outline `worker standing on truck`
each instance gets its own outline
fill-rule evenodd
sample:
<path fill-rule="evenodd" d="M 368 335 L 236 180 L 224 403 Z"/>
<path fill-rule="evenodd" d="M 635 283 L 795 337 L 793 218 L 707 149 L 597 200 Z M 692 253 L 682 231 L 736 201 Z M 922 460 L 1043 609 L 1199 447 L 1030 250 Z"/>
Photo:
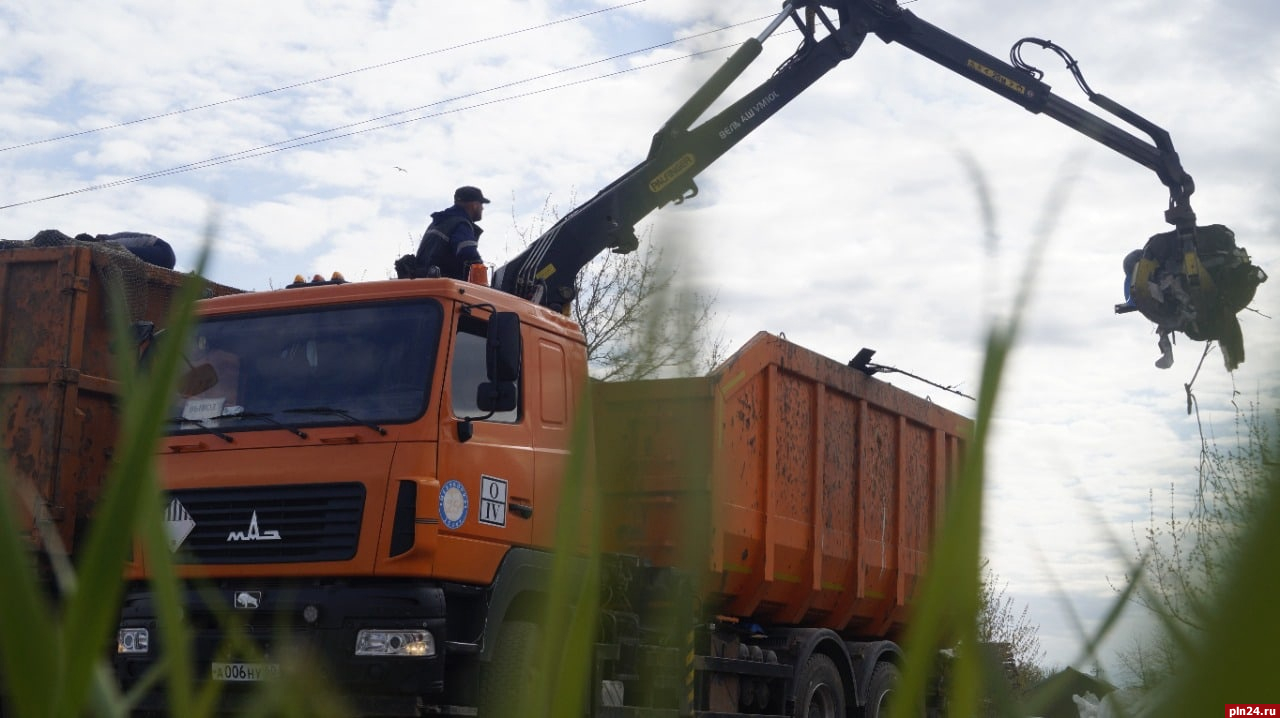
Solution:
<path fill-rule="evenodd" d="M 466 280 L 471 265 L 483 263 L 477 247 L 483 229 L 474 224 L 482 218 L 484 205 L 490 202 L 476 186 L 462 186 L 455 191 L 453 207 L 431 214 L 432 221 L 425 232 L 418 248 L 411 277 L 431 277 L 435 276 Z M 405 271 L 397 266 L 398 275 L 404 276 Z"/>

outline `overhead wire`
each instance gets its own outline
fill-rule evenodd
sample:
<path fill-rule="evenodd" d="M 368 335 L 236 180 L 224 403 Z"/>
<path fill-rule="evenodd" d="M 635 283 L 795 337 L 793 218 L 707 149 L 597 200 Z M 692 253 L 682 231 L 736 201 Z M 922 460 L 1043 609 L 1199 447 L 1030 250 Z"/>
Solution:
<path fill-rule="evenodd" d="M 633 0 L 623 3 L 527 27 L 453 45 L 398 59 L 366 66 L 326 76 L 199 105 L 117 123 L 27 142 L 0 148 L 0 152 L 40 145 L 192 112 L 268 95 L 382 68 L 496 40 L 503 39 L 608 12 L 648 1 L 646 0 Z"/>
<path fill-rule="evenodd" d="M 338 134 L 334 133 L 409 113 L 517 86 L 713 34 L 771 17 L 766 15 L 711 30 L 519 80 L 380 116 L 178 166 L 37 198 L 1 205 L 0 210 L 141 182 L 160 177 L 184 173 L 344 138 L 523 98 L 675 62 L 736 47 L 737 43 L 724 45 L 574 81 L 433 113 Z"/>

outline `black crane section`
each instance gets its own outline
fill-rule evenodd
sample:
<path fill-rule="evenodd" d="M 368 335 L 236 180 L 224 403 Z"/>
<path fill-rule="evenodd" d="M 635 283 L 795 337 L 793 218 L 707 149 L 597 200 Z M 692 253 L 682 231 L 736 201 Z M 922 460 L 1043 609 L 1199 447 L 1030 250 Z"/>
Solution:
<path fill-rule="evenodd" d="M 745 42 L 655 133 L 645 159 L 576 208 L 495 273 L 494 287 L 564 312 L 575 297 L 576 274 L 603 250 L 627 254 L 639 245 L 633 226 L 653 210 L 697 196 L 696 176 L 838 64 L 854 55 L 869 34 L 903 46 L 1034 113 L 1044 114 L 1153 171 L 1170 192 L 1164 219 L 1174 226 L 1174 240 L 1160 245 L 1177 256 L 1164 271 L 1159 267 L 1168 257 L 1152 257 L 1141 274 L 1144 282 L 1164 272 L 1192 288 L 1176 308 L 1170 308 L 1168 296 L 1134 285 L 1135 302 L 1117 312 L 1138 310 L 1158 325 L 1162 335 L 1183 330 L 1194 338 L 1217 338 L 1213 329 L 1204 327 L 1208 313 L 1217 317 L 1219 309 L 1199 306 L 1214 300 L 1214 287 L 1197 253 L 1196 216 L 1189 200 L 1196 186 L 1182 166 L 1168 132 L 1118 102 L 1091 91 L 1073 58 L 1057 45 L 1037 38 L 1024 38 L 1012 47 L 1009 64 L 922 20 L 892 0 L 790 0 L 761 34 Z M 802 33 L 801 45 L 768 79 L 701 124 L 692 126 L 762 52 L 763 43 L 789 19 Z M 1021 47 L 1029 43 L 1059 53 L 1092 103 L 1150 139 L 1145 139 L 1054 94 L 1040 71 L 1021 60 Z M 1242 262 L 1253 271 L 1253 288 L 1266 276 L 1251 264 L 1241 248 Z M 1230 321 L 1240 308 L 1231 308 Z"/>

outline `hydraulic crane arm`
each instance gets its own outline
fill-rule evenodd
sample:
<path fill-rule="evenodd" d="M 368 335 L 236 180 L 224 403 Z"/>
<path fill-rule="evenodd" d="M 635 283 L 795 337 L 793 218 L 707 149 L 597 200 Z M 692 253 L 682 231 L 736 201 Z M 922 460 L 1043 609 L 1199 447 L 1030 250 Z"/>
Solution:
<path fill-rule="evenodd" d="M 789 3 L 760 36 L 747 40 L 712 77 L 683 104 L 654 136 L 647 158 L 565 216 L 526 249 L 495 273 L 494 286 L 558 310 L 574 299 L 577 272 L 606 248 L 621 254 L 633 251 L 638 244 L 633 225 L 651 212 L 671 202 L 680 203 L 698 194 L 693 178 L 837 64 L 853 55 L 867 34 L 844 22 L 835 27 L 823 12 L 809 13 L 807 22 L 799 16 L 800 3 Z M 764 41 L 789 17 L 798 25 L 805 36 L 800 48 L 772 77 L 711 118 L 690 130 L 690 126 L 761 53 Z M 829 34 L 819 40 L 815 34 L 815 18 L 820 18 Z"/>
<path fill-rule="evenodd" d="M 1105 96 L 1092 91 L 1085 81 L 1074 58 L 1052 42 L 1035 38 L 1025 38 L 1015 43 L 1010 53 L 1013 66 L 922 20 L 909 11 L 898 8 L 889 10 L 875 32 L 885 42 L 898 43 L 1028 109 L 1050 117 L 1152 170 L 1170 191 L 1170 206 L 1166 218 L 1169 224 L 1194 226 L 1195 216 L 1190 206 L 1190 196 L 1194 191 L 1194 181 L 1183 169 L 1168 132 L 1124 106 Z M 1148 135 L 1152 141 L 1148 142 L 1052 93 L 1050 86 L 1042 82 L 1042 72 L 1022 61 L 1019 51 L 1026 42 L 1057 52 L 1064 59 L 1082 89 L 1093 103 Z"/>
<path fill-rule="evenodd" d="M 1088 89 L 1070 57 L 1051 43 L 1028 37 L 1013 48 L 1014 67 L 923 21 L 891 0 L 789 0 L 764 32 L 746 42 L 655 134 L 647 158 L 573 210 L 495 274 L 494 286 L 562 311 L 574 297 L 578 270 L 606 248 L 622 254 L 636 249 L 635 222 L 669 202 L 680 203 L 698 194 L 693 178 L 840 62 L 852 56 L 871 32 L 886 42 L 898 43 L 1032 111 L 1047 115 L 1153 170 L 1171 192 L 1166 219 L 1193 240 L 1195 216 L 1188 201 L 1195 185 L 1182 168 L 1167 132 L 1115 102 Z M 1151 136 L 1151 143 L 1058 97 L 1040 80 L 1041 72 L 1022 63 L 1016 53 L 1022 42 L 1032 42 L 1060 52 L 1094 103 Z M 804 35 L 799 48 L 769 79 L 697 127 L 690 127 L 760 53 L 764 41 L 789 18 Z"/>

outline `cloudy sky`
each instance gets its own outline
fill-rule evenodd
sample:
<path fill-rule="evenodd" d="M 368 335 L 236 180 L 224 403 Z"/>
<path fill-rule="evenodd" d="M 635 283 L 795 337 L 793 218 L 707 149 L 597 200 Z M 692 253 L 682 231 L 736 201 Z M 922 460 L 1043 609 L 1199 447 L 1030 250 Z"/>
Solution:
<path fill-rule="evenodd" d="M 164 236 L 189 269 L 208 219 L 217 219 L 212 279 L 249 290 L 279 289 L 299 273 L 340 271 L 355 281 L 389 278 L 394 257 L 414 250 L 429 213 L 449 205 L 454 186 L 476 183 L 490 196 L 482 252 L 499 265 L 522 248 L 522 235 L 596 191 L 644 158 L 653 132 L 728 55 L 728 49 L 761 32 L 779 4 L 754 0 L 474 0 L 464 3 L 393 0 L 5 1 L 0 10 L 0 238 L 25 239 L 46 228 L 95 234 L 131 230 Z M 1192 386 L 1205 430 L 1229 433 L 1232 401 L 1277 406 L 1277 281 L 1263 285 L 1243 321 L 1248 360 L 1230 375 L 1215 349 L 1196 373 L 1203 345 L 1181 338 L 1172 370 L 1156 370 L 1155 334 L 1139 315 L 1116 316 L 1123 255 L 1162 230 L 1167 193 L 1154 174 L 1046 117 L 1033 115 L 901 47 L 870 38 L 860 50 L 703 174 L 697 199 L 653 214 L 639 231 L 681 256 L 680 278 L 715 296 L 726 342 L 734 347 L 762 329 L 844 361 L 864 346 L 877 349 L 875 360 L 974 394 L 984 330 L 1007 312 L 1037 238 L 1048 241 L 999 409 L 988 509 L 987 552 L 1017 598 L 1030 604 L 1052 663 L 1073 661 L 1079 641 L 1063 607 L 1068 602 L 1090 627 L 1114 596 L 1107 579 L 1121 576 L 1132 525 L 1148 516 L 1148 491 L 1185 490 L 1194 478 L 1201 423 L 1187 413 L 1186 382 Z M 1202 224 L 1226 223 L 1263 268 L 1279 268 L 1280 5 L 1254 0 L 1145 0 L 964 3 L 916 0 L 913 13 L 1001 58 L 1024 35 L 1051 39 L 1074 54 L 1092 87 L 1168 129 L 1198 190 L 1193 200 Z M 784 25 L 730 97 L 767 77 L 799 41 Z M 1027 48 L 1056 94 L 1083 107 L 1090 105 L 1055 56 Z M 889 380 L 967 414 L 970 402 L 900 376 Z M 972 167 L 979 171 L 996 218 L 994 238 L 985 229 Z"/>

